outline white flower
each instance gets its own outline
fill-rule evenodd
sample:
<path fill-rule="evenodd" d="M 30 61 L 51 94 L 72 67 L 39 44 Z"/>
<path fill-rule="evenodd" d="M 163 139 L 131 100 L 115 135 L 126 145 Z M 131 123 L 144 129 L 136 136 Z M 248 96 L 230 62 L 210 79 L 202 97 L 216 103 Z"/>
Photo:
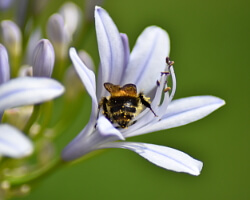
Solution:
<path fill-rule="evenodd" d="M 89 122 L 86 126 L 79 134 L 63 151 L 62 156 L 64 160 L 72 160 L 84 155 L 89 152 L 97 149 L 110 148 L 123 148 L 131 150 L 153 163 L 163 168 L 179 172 L 183 172 L 199 176 L 203 163 L 180 151 L 167 147 L 157 145 L 133 142 L 117 142 L 117 140 L 124 140 L 128 137 L 134 136 L 187 124 L 200 119 L 204 117 L 223 105 L 224 101 L 216 97 L 210 96 L 200 96 L 192 97 L 171 101 L 175 92 L 176 82 L 173 68 L 170 63 L 166 66 L 165 59 L 169 54 L 169 38 L 167 34 L 163 29 L 153 26 L 146 28 L 139 37 L 134 48 L 130 54 L 128 40 L 125 34 L 120 34 L 114 23 L 106 11 L 99 7 L 95 8 L 95 19 L 98 45 L 101 63 L 99 70 L 98 84 L 96 89 L 96 81 L 94 73 L 85 66 L 73 48 L 70 49 L 70 56 L 75 67 L 84 85 L 92 100 L 92 112 Z M 151 106 L 157 117 L 147 108 L 140 113 L 136 118 L 136 123 L 125 129 L 117 129 L 101 112 L 98 118 L 98 103 L 102 97 L 109 96 L 103 85 L 106 81 L 118 85 L 123 85 L 129 83 L 135 84 L 139 92 L 143 92 L 146 96 L 151 98 Z M 166 92 L 162 94 L 163 88 L 167 88 L 166 81 L 169 75 L 164 72 L 169 70 L 172 78 L 172 93 Z M 163 99 L 161 104 L 162 95 Z"/>
<path fill-rule="evenodd" d="M 21 77 L 6 82 L 0 85 L 0 119 L 1 121 L 1 116 L 4 110 L 15 107 L 40 103 L 50 100 L 59 96 L 64 92 L 64 88 L 61 84 L 54 80 L 47 78 L 41 78 Z M 33 151 L 33 147 L 31 141 L 23 134 L 17 129 L 7 124 L 0 124 L 0 155 L 8 156 L 9 157 L 18 158 L 29 155 Z"/>

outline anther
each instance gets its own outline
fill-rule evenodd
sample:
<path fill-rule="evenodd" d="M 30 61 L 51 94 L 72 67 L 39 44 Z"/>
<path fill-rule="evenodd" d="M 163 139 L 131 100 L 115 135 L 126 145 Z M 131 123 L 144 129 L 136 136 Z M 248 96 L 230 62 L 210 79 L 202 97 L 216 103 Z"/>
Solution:
<path fill-rule="evenodd" d="M 157 86 L 160 86 L 160 81 L 157 80 L 156 82 Z"/>
<path fill-rule="evenodd" d="M 166 62 L 169 67 L 173 65 L 174 63 L 174 61 L 171 61 L 169 57 L 166 57 Z"/>
<path fill-rule="evenodd" d="M 168 92 L 170 89 L 171 91 L 171 87 L 167 87 L 164 89 L 164 93 Z"/>
<path fill-rule="evenodd" d="M 161 75 L 169 75 L 171 73 L 168 71 L 164 71 L 166 72 L 161 72 Z"/>

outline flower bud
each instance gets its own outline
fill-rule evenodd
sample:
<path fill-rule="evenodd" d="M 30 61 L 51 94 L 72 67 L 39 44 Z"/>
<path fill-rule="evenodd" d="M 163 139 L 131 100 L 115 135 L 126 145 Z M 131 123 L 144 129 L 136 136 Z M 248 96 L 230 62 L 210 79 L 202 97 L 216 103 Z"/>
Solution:
<path fill-rule="evenodd" d="M 55 49 L 56 55 L 59 59 L 64 58 L 67 56 L 67 51 L 70 40 L 70 38 L 69 34 L 66 29 L 63 17 L 59 14 L 54 14 L 49 18 L 47 26 L 47 33 L 48 37 L 52 43 Z"/>
<path fill-rule="evenodd" d="M 5 82 L 9 80 L 10 78 L 10 70 L 8 58 L 8 54 L 6 49 L 1 43 L 0 45 L 0 85 Z"/>
<path fill-rule="evenodd" d="M 80 23 L 82 17 L 81 15 L 81 11 L 79 7 L 75 4 L 71 2 L 68 2 L 64 3 L 62 7 L 61 7 L 59 12 L 61 15 L 63 17 L 66 30 L 68 33 L 71 39 L 72 39 L 73 34 L 75 33 Z"/>
<path fill-rule="evenodd" d="M 5 20 L 1 22 L 1 35 L 3 43 L 6 47 L 11 55 L 15 56 L 19 56 L 21 52 L 21 48 L 22 40 L 21 32 L 18 26 L 13 22 L 9 20 Z"/>
<path fill-rule="evenodd" d="M 12 5 L 13 0 L 0 0 L 0 9 L 1 11 L 6 10 Z"/>
<path fill-rule="evenodd" d="M 33 60 L 32 64 L 33 68 L 33 76 L 38 77 L 51 77 L 54 65 L 55 60 L 55 56 L 53 47 L 49 40 L 45 39 L 43 39 L 39 41 L 34 50 L 33 56 Z"/>

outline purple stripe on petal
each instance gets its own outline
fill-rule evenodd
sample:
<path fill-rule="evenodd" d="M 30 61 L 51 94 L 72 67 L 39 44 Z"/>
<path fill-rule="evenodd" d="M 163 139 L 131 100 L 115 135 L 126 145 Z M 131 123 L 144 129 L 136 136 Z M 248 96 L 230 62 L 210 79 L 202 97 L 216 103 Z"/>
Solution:
<path fill-rule="evenodd" d="M 133 83 L 137 85 L 138 91 L 142 91 L 147 95 L 152 89 L 156 87 L 156 82 L 160 77 L 162 71 L 165 71 L 166 66 L 165 59 L 168 55 L 170 50 L 169 38 L 166 32 L 162 29 L 158 27 L 152 26 L 145 29 L 139 37 L 135 45 L 130 56 L 130 60 L 122 81 L 122 84 Z"/>
<path fill-rule="evenodd" d="M 103 83 L 108 82 L 115 84 L 120 84 L 121 79 L 124 65 L 124 54 L 125 56 L 123 42 L 120 35 L 119 31 L 107 12 L 103 9 L 99 7 L 96 7 L 95 13 L 96 31 L 99 51 L 101 64 L 101 70 L 99 71 L 99 75 L 101 78 L 98 83 L 99 85 L 103 86 Z M 103 87 L 98 97 L 105 96 L 106 92 Z"/>
<path fill-rule="evenodd" d="M 44 102 L 52 99 L 61 95 L 64 91 L 64 87 L 58 82 L 54 80 L 47 78 L 36 78 L 26 77 L 23 77 L 19 78 L 13 79 L 1 85 L 0 90 L 0 112 L 4 111 L 5 109 L 26 105 L 30 105 Z"/>

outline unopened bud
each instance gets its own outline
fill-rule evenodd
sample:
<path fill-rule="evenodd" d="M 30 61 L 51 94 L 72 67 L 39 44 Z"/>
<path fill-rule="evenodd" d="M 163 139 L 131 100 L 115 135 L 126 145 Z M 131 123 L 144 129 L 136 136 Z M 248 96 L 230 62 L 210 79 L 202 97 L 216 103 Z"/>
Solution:
<path fill-rule="evenodd" d="M 43 39 L 39 41 L 34 50 L 33 56 L 33 60 L 32 64 L 33 68 L 33 76 L 38 77 L 51 77 L 52 72 L 53 70 L 55 59 L 55 55 L 53 47 L 49 40 L 45 39 Z"/>
<path fill-rule="evenodd" d="M 7 10 L 11 5 L 13 1 L 14 0 L 0 0 L 0 10 L 2 11 L 3 10 Z"/>
<path fill-rule="evenodd" d="M 52 43 L 55 49 L 56 54 L 59 59 L 62 58 L 63 58 L 67 55 L 67 51 L 70 40 L 70 36 L 65 27 L 65 25 L 63 17 L 59 14 L 54 14 L 49 18 L 47 26 L 47 33 L 48 37 Z"/>
<path fill-rule="evenodd" d="M 15 23 L 9 20 L 5 20 L 1 22 L 1 35 L 3 43 L 11 54 L 14 56 L 16 56 L 20 55 L 21 51 L 22 38 L 20 29 L 19 28 Z"/>
<path fill-rule="evenodd" d="M 3 82 L 4 83 L 10 79 L 10 70 L 8 58 L 8 54 L 6 49 L 1 43 L 0 45 L 0 86 Z"/>
<path fill-rule="evenodd" d="M 64 20 L 65 27 L 68 33 L 71 38 L 71 40 L 74 33 L 75 33 L 79 25 L 82 18 L 82 14 L 80 8 L 75 4 L 71 2 L 66 2 L 60 9 L 59 13 L 60 13 Z"/>

